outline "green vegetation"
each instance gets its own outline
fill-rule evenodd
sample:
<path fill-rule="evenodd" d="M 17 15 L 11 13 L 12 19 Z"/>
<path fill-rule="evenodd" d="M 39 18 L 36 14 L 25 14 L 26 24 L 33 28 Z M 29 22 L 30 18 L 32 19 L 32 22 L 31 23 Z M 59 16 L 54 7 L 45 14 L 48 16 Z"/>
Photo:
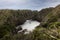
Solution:
<path fill-rule="evenodd" d="M 4 10 L 0 10 L 0 40 L 60 40 L 60 5 L 56 6 L 58 7 L 53 8 L 49 8 L 43 9 L 40 11 L 24 10 L 10 10 L 6 9 Z M 35 28 L 36 29 L 31 32 L 28 33 L 30 34 L 25 34 L 25 32 L 23 31 L 19 33 L 18 32 L 18 31 L 23 29 L 21 27 L 18 29 L 16 29 L 17 26 L 23 24 L 26 20 L 30 20 L 28 19 L 36 20 L 40 22 L 41 24 Z"/>

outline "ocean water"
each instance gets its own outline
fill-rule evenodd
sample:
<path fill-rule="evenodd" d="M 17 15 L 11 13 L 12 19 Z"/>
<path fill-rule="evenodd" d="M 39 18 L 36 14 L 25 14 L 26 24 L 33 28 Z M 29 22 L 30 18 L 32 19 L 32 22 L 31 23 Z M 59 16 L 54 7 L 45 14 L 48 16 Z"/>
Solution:
<path fill-rule="evenodd" d="M 22 25 L 21 26 L 23 30 L 26 29 L 29 31 L 33 31 L 35 28 L 36 27 L 40 25 L 40 22 L 31 20 L 26 20 L 26 22 Z"/>

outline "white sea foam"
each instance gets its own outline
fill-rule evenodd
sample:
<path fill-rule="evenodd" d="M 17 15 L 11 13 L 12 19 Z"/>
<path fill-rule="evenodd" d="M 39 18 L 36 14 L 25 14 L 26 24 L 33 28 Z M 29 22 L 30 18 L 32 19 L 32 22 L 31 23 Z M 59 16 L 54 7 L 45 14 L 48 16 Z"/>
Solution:
<path fill-rule="evenodd" d="M 26 20 L 26 22 L 22 25 L 21 26 L 23 30 L 26 29 L 29 31 L 30 31 L 34 30 L 36 26 L 40 25 L 40 22 L 31 20 Z"/>

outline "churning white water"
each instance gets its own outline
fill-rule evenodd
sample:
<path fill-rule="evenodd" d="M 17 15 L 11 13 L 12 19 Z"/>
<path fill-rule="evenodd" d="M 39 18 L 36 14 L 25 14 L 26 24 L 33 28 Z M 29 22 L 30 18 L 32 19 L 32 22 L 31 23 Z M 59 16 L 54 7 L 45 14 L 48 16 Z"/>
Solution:
<path fill-rule="evenodd" d="M 26 20 L 26 22 L 22 25 L 21 26 L 23 30 L 26 29 L 29 31 L 33 31 L 31 30 L 35 29 L 36 26 L 40 25 L 40 22 L 31 20 Z"/>

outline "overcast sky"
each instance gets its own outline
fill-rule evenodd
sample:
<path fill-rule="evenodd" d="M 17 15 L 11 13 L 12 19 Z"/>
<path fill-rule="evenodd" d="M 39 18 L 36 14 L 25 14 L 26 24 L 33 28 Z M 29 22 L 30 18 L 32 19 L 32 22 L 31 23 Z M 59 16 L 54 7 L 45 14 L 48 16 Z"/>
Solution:
<path fill-rule="evenodd" d="M 52 7 L 56 6 L 56 5 L 60 4 L 60 0 L 0 0 L 0 9 L 28 9 L 35 10 L 39 10 L 43 8 Z"/>

